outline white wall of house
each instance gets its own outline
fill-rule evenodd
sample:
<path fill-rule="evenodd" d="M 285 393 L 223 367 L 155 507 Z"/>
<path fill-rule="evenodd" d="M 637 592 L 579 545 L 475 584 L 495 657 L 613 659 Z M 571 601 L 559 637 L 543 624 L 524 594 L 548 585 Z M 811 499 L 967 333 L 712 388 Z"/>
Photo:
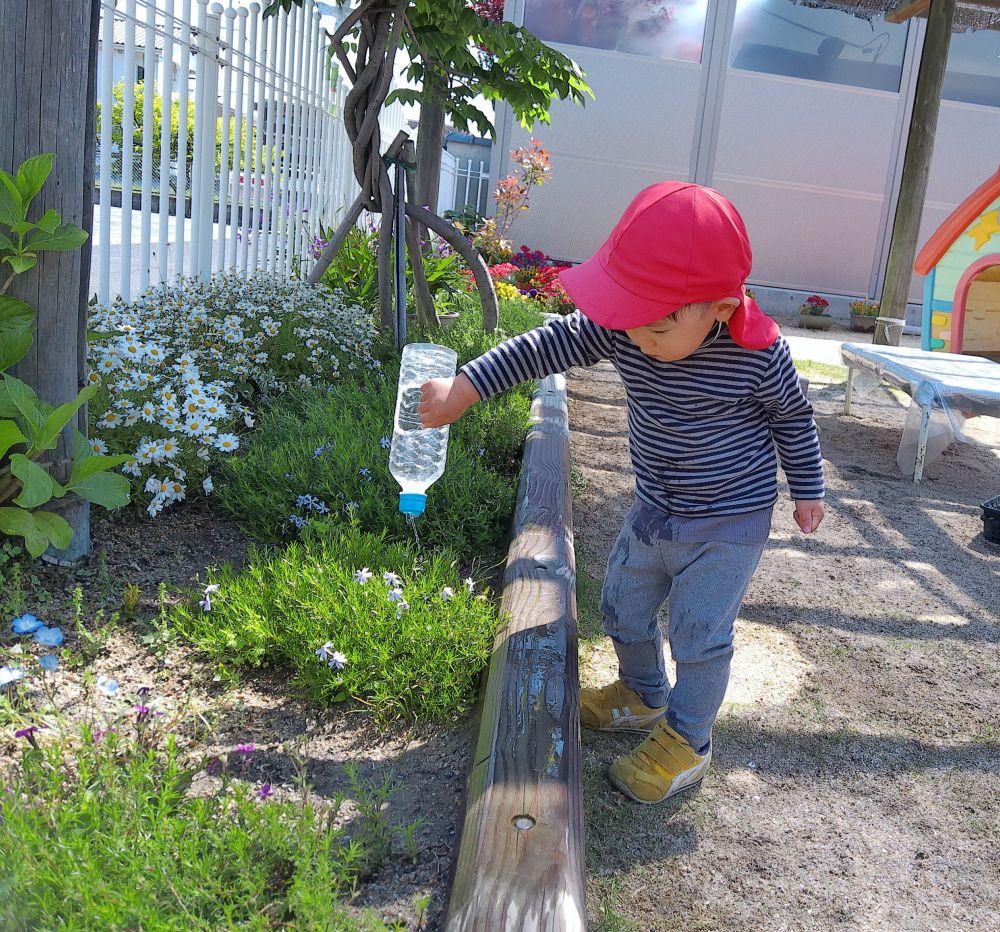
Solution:
<path fill-rule="evenodd" d="M 644 185 L 675 177 L 712 185 L 732 199 L 746 219 L 755 253 L 753 284 L 847 296 L 876 295 L 882 286 L 925 20 L 896 25 L 796 5 L 788 0 L 696 0 L 662 5 L 671 13 L 658 16 L 657 6 L 636 0 L 629 15 L 616 23 L 587 16 L 594 4 L 545 0 L 507 0 L 507 18 L 523 24 L 582 65 L 598 99 L 582 107 L 556 100 L 551 125 L 522 130 L 505 107 L 498 112 L 499 136 L 493 159 L 493 181 L 510 171 L 509 152 L 537 134 L 552 153 L 552 180 L 532 193 L 530 212 L 517 220 L 511 236 L 562 259 L 581 261 L 597 249 L 630 199 Z M 960 201 L 997 167 L 1000 149 L 1000 32 L 957 34 L 953 40 L 921 233 L 922 242 Z M 915 277 L 910 300 L 919 302 L 922 283 Z"/>

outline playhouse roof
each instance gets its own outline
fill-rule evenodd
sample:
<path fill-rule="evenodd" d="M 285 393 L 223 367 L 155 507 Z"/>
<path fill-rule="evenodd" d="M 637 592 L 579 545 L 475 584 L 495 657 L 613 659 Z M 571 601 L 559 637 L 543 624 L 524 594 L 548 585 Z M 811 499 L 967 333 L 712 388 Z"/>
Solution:
<path fill-rule="evenodd" d="M 914 269 L 918 274 L 925 275 L 938 263 L 955 242 L 984 209 L 1000 196 L 1000 167 L 997 172 L 991 176 L 957 206 L 950 216 L 945 220 L 920 251 L 914 263 Z"/>

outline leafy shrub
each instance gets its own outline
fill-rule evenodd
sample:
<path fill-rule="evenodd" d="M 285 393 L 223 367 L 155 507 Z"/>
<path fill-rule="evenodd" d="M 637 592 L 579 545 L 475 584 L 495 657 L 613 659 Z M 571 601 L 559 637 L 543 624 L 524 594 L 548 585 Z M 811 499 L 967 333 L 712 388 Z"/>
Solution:
<path fill-rule="evenodd" d="M 342 294 L 348 301 L 359 304 L 373 312 L 378 308 L 378 229 L 371 226 L 367 232 L 356 228 L 350 229 L 345 241 L 325 272 L 322 281 L 325 286 Z M 424 275 L 431 295 L 439 309 L 450 306 L 456 297 L 466 292 L 466 282 L 462 274 L 463 264 L 461 257 L 449 249 L 441 250 L 435 249 L 427 252 L 423 258 Z M 334 228 L 324 228 L 312 241 L 309 248 L 313 258 L 318 258 L 329 240 L 334 237 Z M 406 279 L 408 307 L 414 307 L 412 257 L 407 253 Z"/>
<path fill-rule="evenodd" d="M 93 307 L 90 327 L 109 336 L 90 345 L 91 381 L 100 387 L 91 409 L 95 451 L 129 454 L 132 458 L 122 468 L 146 494 L 147 509 L 151 515 L 197 491 L 211 492 L 213 462 L 235 451 L 241 442 L 237 433 L 254 423 L 251 414 L 259 400 L 275 396 L 294 386 L 305 388 L 379 365 L 370 355 L 376 331 L 367 313 L 321 288 L 260 273 L 247 278 L 231 272 L 207 280 L 185 279 L 171 286 L 151 291 L 135 302 Z"/>
<path fill-rule="evenodd" d="M 3 896 L 0 900 L 0 926 L 6 929 L 63 928 L 208 930 L 223 928 L 347 930 L 360 928 L 336 900 L 348 898 L 369 867 L 385 825 L 370 826 L 387 791 L 361 783 L 355 775 L 352 791 L 358 795 L 364 822 L 352 840 L 333 824 L 344 798 L 313 804 L 273 797 L 268 783 L 256 789 L 228 772 L 244 765 L 253 745 L 237 745 L 228 771 L 220 758 L 189 765 L 172 736 L 158 748 L 147 725 L 137 735 L 86 730 L 74 748 L 63 742 L 26 748 L 21 766 L 5 778 L 6 791 L 0 794 L 0 856 L 4 865 Z M 384 929 L 374 918 L 363 928 Z M 189 789 L 196 778 L 200 782 L 197 796 Z"/>
<path fill-rule="evenodd" d="M 54 159 L 51 152 L 25 160 L 14 175 L 0 171 L 0 276 L 5 281 L 0 288 L 0 534 L 23 539 L 25 547 L 32 556 L 39 556 L 51 545 L 63 549 L 70 545 L 74 530 L 62 516 L 41 509 L 51 501 L 72 493 L 106 508 L 116 508 L 128 503 L 128 484 L 121 476 L 108 472 L 123 463 L 121 458 L 95 455 L 83 434 L 75 426 L 78 411 L 95 394 L 91 385 L 57 407 L 41 400 L 29 385 L 5 372 L 25 357 L 34 339 L 35 311 L 30 305 L 5 293 L 16 277 L 36 267 L 39 252 L 75 250 L 87 240 L 87 232 L 72 224 L 62 223 L 60 215 L 50 208 L 35 222 L 27 220 L 31 205 L 49 177 Z M 60 475 L 51 473 L 48 452 L 56 449 L 66 427 L 72 432 L 71 465 Z M 56 366 L 61 360 L 47 360 Z"/>
<path fill-rule="evenodd" d="M 211 611 L 196 607 L 177 609 L 176 627 L 197 646 L 228 664 L 256 666 L 275 664 L 293 669 L 297 680 L 315 700 L 332 704 L 350 697 L 364 702 L 379 719 L 414 718 L 457 721 L 473 702 L 476 678 L 489 657 L 498 617 L 490 600 L 473 594 L 473 581 L 460 582 L 456 569 L 457 551 L 445 549 L 420 559 L 411 544 L 387 542 L 385 534 L 371 535 L 354 528 L 337 529 L 327 524 L 310 524 L 303 539 L 272 555 L 262 551 L 251 554 L 248 569 L 238 574 L 227 569 L 212 578 Z"/>
<path fill-rule="evenodd" d="M 388 529 L 397 538 L 413 537 L 398 508 L 398 485 L 387 470 L 395 400 L 395 370 L 388 369 L 386 378 L 340 383 L 323 392 L 292 393 L 274 404 L 262 417 L 242 456 L 228 460 L 219 490 L 223 506 L 260 540 L 275 541 L 294 533 L 310 515 L 326 515 L 329 520 L 345 522 L 353 517 L 365 531 Z M 422 543 L 432 546 L 447 545 L 479 555 L 499 545 L 513 507 L 514 481 L 529 410 L 527 396 L 516 394 L 476 407 L 452 429 L 445 475 L 430 488 L 426 513 L 416 521 Z"/>
<path fill-rule="evenodd" d="M 380 374 L 362 382 L 343 382 L 325 392 L 291 393 L 265 413 L 243 455 L 228 461 L 220 491 L 222 503 L 254 536 L 266 541 L 280 540 L 317 513 L 341 522 L 354 518 L 365 531 L 388 529 L 395 538 L 409 538 L 412 534 L 398 510 L 398 486 L 387 469 L 399 363 L 390 351 Z M 447 466 L 443 477 L 430 488 L 427 510 L 416 522 L 421 541 L 431 546 L 447 545 L 472 554 L 485 554 L 500 544 L 513 507 L 521 448 L 530 413 L 530 391 L 527 386 L 473 407 L 451 430 Z M 465 312 L 451 328 L 416 329 L 412 339 L 441 342 L 457 350 L 460 366 L 510 336 L 541 323 L 541 316 L 532 304 L 520 300 L 502 303 L 499 331 L 485 334 L 479 305 L 469 300 Z"/>

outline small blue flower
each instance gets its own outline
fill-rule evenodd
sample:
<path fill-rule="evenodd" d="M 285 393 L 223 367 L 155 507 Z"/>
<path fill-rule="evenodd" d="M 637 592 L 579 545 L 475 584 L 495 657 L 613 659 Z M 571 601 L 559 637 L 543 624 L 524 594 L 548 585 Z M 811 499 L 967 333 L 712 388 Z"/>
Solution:
<path fill-rule="evenodd" d="M 31 613 L 25 613 L 13 620 L 12 625 L 14 633 L 21 634 L 29 634 L 44 626 L 44 623 Z"/>
<path fill-rule="evenodd" d="M 60 628 L 55 626 L 46 628 L 43 624 L 34 634 L 34 640 L 43 646 L 58 647 L 62 644 L 64 637 Z"/>
<path fill-rule="evenodd" d="M 23 678 L 24 674 L 23 669 L 16 667 L 0 666 L 0 687 L 4 687 Z"/>
<path fill-rule="evenodd" d="M 295 503 L 297 507 L 301 507 L 312 508 L 316 500 L 311 494 L 303 494 L 298 497 Z"/>
<path fill-rule="evenodd" d="M 48 654 L 38 659 L 38 663 L 41 668 L 49 672 L 55 672 L 58 666 L 58 658 L 53 654 Z"/>
<path fill-rule="evenodd" d="M 310 508 L 320 514 L 329 514 L 329 509 L 325 502 L 315 499 Z"/>
<path fill-rule="evenodd" d="M 391 446 L 391 442 L 389 436 L 384 436 L 379 439 L 379 444 L 382 449 L 387 449 Z"/>
<path fill-rule="evenodd" d="M 117 693 L 119 689 L 119 685 L 116 680 L 103 675 L 98 675 L 96 682 L 97 689 L 104 695 L 109 698 L 113 698 Z"/>
<path fill-rule="evenodd" d="M 366 480 L 371 480 L 372 476 L 372 473 L 370 469 L 363 466 L 359 471 L 359 475 Z"/>
<path fill-rule="evenodd" d="M 306 526 L 306 520 L 302 517 L 298 515 L 289 515 L 289 520 L 296 528 L 301 529 Z"/>

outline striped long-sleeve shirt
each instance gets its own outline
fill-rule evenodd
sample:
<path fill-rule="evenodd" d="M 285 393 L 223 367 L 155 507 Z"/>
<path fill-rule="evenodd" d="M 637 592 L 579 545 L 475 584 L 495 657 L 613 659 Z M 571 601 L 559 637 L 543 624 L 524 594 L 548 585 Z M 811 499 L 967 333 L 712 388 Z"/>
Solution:
<path fill-rule="evenodd" d="M 812 408 L 801 390 L 786 341 L 782 338 L 765 350 L 748 350 L 735 343 L 724 326 L 716 341 L 709 341 L 685 359 L 665 363 L 644 355 L 624 332 L 605 329 L 577 312 L 505 342 L 461 368 L 484 399 L 526 381 L 607 359 L 615 366 L 626 389 L 630 451 L 636 477 L 636 496 L 668 513 L 686 516 L 737 515 L 771 507 L 777 499 L 776 448 L 794 500 L 812 500 L 824 497 L 823 465 Z"/>

